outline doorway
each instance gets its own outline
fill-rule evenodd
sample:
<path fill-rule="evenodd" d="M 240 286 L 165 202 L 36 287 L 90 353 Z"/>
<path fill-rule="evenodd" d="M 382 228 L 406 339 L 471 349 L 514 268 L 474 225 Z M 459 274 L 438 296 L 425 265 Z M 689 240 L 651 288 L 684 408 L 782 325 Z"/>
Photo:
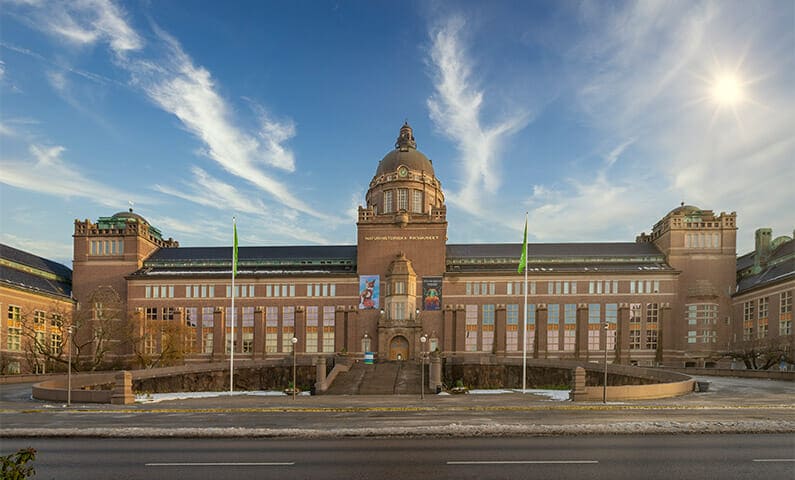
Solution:
<path fill-rule="evenodd" d="M 389 360 L 393 361 L 398 360 L 404 360 L 408 359 L 409 348 L 409 344 L 407 339 L 403 336 L 398 335 L 392 338 L 389 345 Z"/>

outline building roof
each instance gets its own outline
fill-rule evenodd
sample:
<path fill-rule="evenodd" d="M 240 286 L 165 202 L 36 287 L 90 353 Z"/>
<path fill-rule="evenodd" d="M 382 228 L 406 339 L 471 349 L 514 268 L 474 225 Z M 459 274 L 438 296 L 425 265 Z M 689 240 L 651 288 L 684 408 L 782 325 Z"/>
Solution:
<path fill-rule="evenodd" d="M 67 267 L 58 263 L 0 243 L 0 282 L 10 286 L 27 290 L 37 293 L 42 293 L 64 297 L 71 298 L 72 271 Z"/>
<path fill-rule="evenodd" d="M 755 274 L 753 268 L 756 262 L 756 252 L 751 252 L 742 256 L 737 259 L 737 272 L 738 276 L 736 296 L 750 290 L 764 287 L 788 280 L 795 279 L 795 241 L 786 239 L 779 242 L 776 248 L 771 252 L 768 260 L 760 268 Z"/>
<path fill-rule="evenodd" d="M 674 270 L 665 262 L 664 256 L 653 243 L 564 243 L 528 244 L 528 270 L 532 272 L 572 271 L 581 272 L 604 271 L 670 271 Z M 456 272 L 479 271 L 516 271 L 521 254 L 522 244 L 455 244 L 447 245 L 447 270 Z"/>
<path fill-rule="evenodd" d="M 239 247 L 238 252 L 238 275 L 303 275 L 323 274 L 356 273 L 356 246 L 259 246 L 257 247 Z M 215 276 L 231 274 L 232 262 L 232 247 L 182 247 L 160 249 L 146 260 L 143 267 L 133 274 L 130 278 L 158 276 L 200 275 Z"/>

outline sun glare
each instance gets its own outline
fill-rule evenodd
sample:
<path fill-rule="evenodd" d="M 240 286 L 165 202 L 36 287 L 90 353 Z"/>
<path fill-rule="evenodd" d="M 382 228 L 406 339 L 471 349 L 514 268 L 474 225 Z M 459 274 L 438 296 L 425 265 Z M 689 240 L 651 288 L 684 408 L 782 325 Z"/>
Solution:
<path fill-rule="evenodd" d="M 713 99 L 716 103 L 722 106 L 733 106 L 738 104 L 743 98 L 742 82 L 734 74 L 723 74 L 716 78 L 711 91 Z"/>

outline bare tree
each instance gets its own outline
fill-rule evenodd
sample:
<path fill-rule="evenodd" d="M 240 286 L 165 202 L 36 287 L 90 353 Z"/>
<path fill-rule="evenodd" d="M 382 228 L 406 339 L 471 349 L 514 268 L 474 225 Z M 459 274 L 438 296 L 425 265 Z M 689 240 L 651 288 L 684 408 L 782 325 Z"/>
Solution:
<path fill-rule="evenodd" d="M 188 339 L 189 329 L 184 322 L 177 321 L 172 318 L 160 319 L 147 319 L 142 316 L 129 322 L 129 326 L 126 337 L 130 344 L 137 363 L 142 368 L 154 368 L 181 364 L 187 354 L 192 351 L 192 346 Z"/>
<path fill-rule="evenodd" d="M 734 360 L 743 362 L 747 369 L 762 370 L 767 370 L 783 361 L 789 363 L 795 363 L 795 357 L 791 337 L 785 336 L 783 337 L 775 337 L 760 339 L 754 339 L 738 342 L 732 346 L 726 352 L 720 352 L 719 356 L 723 358 L 730 358 Z"/>
<path fill-rule="evenodd" d="M 67 362 L 65 344 L 68 329 L 72 321 L 72 311 L 61 303 L 53 301 L 51 305 L 46 308 L 25 308 L 20 311 L 19 318 L 19 323 L 21 330 L 21 348 L 30 371 L 38 373 L 65 370 Z"/>
<path fill-rule="evenodd" d="M 78 368 L 92 371 L 106 366 L 112 353 L 122 353 L 114 350 L 122 337 L 125 327 L 127 316 L 121 296 L 111 286 L 100 286 L 92 292 L 84 306 L 75 313 L 73 324 L 73 359 Z"/>

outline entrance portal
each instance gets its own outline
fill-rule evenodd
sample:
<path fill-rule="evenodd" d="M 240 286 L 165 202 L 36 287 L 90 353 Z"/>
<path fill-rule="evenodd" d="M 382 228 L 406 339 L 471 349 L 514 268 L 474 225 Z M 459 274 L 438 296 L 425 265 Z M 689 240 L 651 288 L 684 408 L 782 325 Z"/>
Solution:
<path fill-rule="evenodd" d="M 402 336 L 394 336 L 390 342 L 389 347 L 389 360 L 404 360 L 408 358 L 409 346 L 408 340 Z"/>

